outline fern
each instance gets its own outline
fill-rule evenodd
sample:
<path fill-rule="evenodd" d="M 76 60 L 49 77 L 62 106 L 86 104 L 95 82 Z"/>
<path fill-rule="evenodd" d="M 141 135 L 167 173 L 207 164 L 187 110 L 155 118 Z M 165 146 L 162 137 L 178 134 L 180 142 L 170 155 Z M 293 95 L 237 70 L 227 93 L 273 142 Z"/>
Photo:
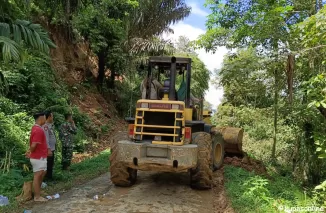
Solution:
<path fill-rule="evenodd" d="M 20 60 L 21 58 L 21 49 L 19 45 L 13 40 L 12 40 L 9 38 L 4 36 L 0 36 L 0 44 L 2 47 L 2 56 L 5 61 L 9 61 L 13 59 L 14 60 Z"/>

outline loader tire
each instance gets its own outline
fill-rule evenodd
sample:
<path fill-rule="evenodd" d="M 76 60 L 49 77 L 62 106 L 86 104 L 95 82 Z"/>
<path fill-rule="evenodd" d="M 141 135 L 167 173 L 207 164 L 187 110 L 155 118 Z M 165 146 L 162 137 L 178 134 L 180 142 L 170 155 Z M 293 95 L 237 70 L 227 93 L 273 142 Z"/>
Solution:
<path fill-rule="evenodd" d="M 225 151 L 225 146 L 222 134 L 217 132 L 212 132 L 211 136 L 212 138 L 212 160 L 213 164 L 212 167 L 213 171 L 215 171 L 219 169 L 223 166 Z"/>
<path fill-rule="evenodd" d="M 212 160 L 211 156 L 212 144 L 211 134 L 204 132 L 193 133 L 192 138 L 193 138 L 192 143 L 197 145 L 198 147 L 197 162 L 197 167 L 193 169 L 190 169 L 190 184 L 192 188 L 197 189 L 211 189 L 212 187 Z"/>
<path fill-rule="evenodd" d="M 117 186 L 124 187 L 132 186 L 136 182 L 137 178 L 137 170 L 135 169 L 129 168 L 126 166 L 121 162 L 117 161 L 117 150 L 118 152 L 117 148 L 116 150 L 117 144 L 114 144 L 112 148 L 112 152 L 110 158 L 110 170 L 111 180 L 113 184 Z"/>

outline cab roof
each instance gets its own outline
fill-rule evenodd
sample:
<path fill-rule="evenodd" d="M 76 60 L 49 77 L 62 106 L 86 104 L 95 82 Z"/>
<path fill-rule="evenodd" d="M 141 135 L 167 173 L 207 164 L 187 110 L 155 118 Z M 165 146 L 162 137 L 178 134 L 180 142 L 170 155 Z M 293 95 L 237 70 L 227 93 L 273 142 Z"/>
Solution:
<path fill-rule="evenodd" d="M 166 56 L 152 56 L 150 57 L 149 58 L 149 64 L 151 64 L 153 66 L 157 65 L 158 67 L 166 69 L 170 69 L 171 67 L 171 61 L 172 57 Z M 187 65 L 191 65 L 192 60 L 190 59 L 192 58 L 176 57 L 176 68 L 179 69 L 183 67 L 186 69 L 187 69 Z"/>

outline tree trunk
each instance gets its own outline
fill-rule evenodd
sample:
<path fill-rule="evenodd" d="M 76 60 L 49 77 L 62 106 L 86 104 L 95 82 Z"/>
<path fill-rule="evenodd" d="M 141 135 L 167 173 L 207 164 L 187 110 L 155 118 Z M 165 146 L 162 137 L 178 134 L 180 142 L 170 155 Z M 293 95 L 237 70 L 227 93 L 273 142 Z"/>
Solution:
<path fill-rule="evenodd" d="M 110 89 L 114 89 L 114 88 L 115 84 L 114 86 L 115 80 L 115 71 L 112 69 L 110 69 L 111 73 L 109 82 L 108 87 Z"/>
<path fill-rule="evenodd" d="M 98 75 L 97 79 L 98 89 L 102 90 L 102 86 L 105 74 L 105 61 L 106 53 L 105 55 L 104 51 L 102 51 L 97 54 L 98 58 Z"/>
<path fill-rule="evenodd" d="M 70 0 L 67 0 L 66 3 L 66 19 L 67 17 L 66 21 L 70 20 L 69 19 L 70 13 Z"/>
<path fill-rule="evenodd" d="M 321 173 L 321 163 L 316 152 L 316 148 L 315 142 L 313 136 L 313 126 L 311 123 L 307 122 L 304 125 L 305 136 L 306 156 L 306 161 L 308 164 L 307 168 L 308 182 L 311 184 L 319 184 L 321 180 L 321 176 L 320 171 Z"/>
<path fill-rule="evenodd" d="M 318 0 L 318 11 L 322 9 L 323 6 L 322 1 L 323 0 Z"/>
<path fill-rule="evenodd" d="M 324 118 L 326 118 L 326 108 L 325 108 L 321 106 L 319 107 L 318 108 L 318 109 Z"/>
<path fill-rule="evenodd" d="M 274 74 L 275 81 L 274 96 L 274 125 L 273 142 L 272 151 L 272 155 L 271 157 L 273 162 L 276 162 L 276 152 L 277 134 L 277 125 L 278 107 L 278 80 L 277 69 L 275 69 Z"/>
<path fill-rule="evenodd" d="M 287 65 L 286 74 L 287 78 L 288 90 L 288 94 L 289 102 L 290 106 L 292 106 L 293 100 L 293 87 L 294 69 L 295 59 L 294 55 L 290 54 L 289 56 L 288 54 Z"/>

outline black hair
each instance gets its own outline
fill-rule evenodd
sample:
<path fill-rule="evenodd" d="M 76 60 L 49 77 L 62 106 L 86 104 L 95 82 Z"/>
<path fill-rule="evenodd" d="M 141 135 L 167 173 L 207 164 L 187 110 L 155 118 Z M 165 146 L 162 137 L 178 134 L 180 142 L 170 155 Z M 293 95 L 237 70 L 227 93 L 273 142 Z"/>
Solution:
<path fill-rule="evenodd" d="M 66 120 L 73 115 L 71 113 L 67 113 L 66 115 L 65 113 L 65 118 Z"/>
<path fill-rule="evenodd" d="M 45 114 L 47 120 L 51 115 L 53 113 L 50 111 L 46 111 Z"/>
<path fill-rule="evenodd" d="M 44 116 L 46 114 L 43 112 L 38 112 L 33 115 L 33 116 L 35 120 L 36 121 L 40 116 Z"/>

